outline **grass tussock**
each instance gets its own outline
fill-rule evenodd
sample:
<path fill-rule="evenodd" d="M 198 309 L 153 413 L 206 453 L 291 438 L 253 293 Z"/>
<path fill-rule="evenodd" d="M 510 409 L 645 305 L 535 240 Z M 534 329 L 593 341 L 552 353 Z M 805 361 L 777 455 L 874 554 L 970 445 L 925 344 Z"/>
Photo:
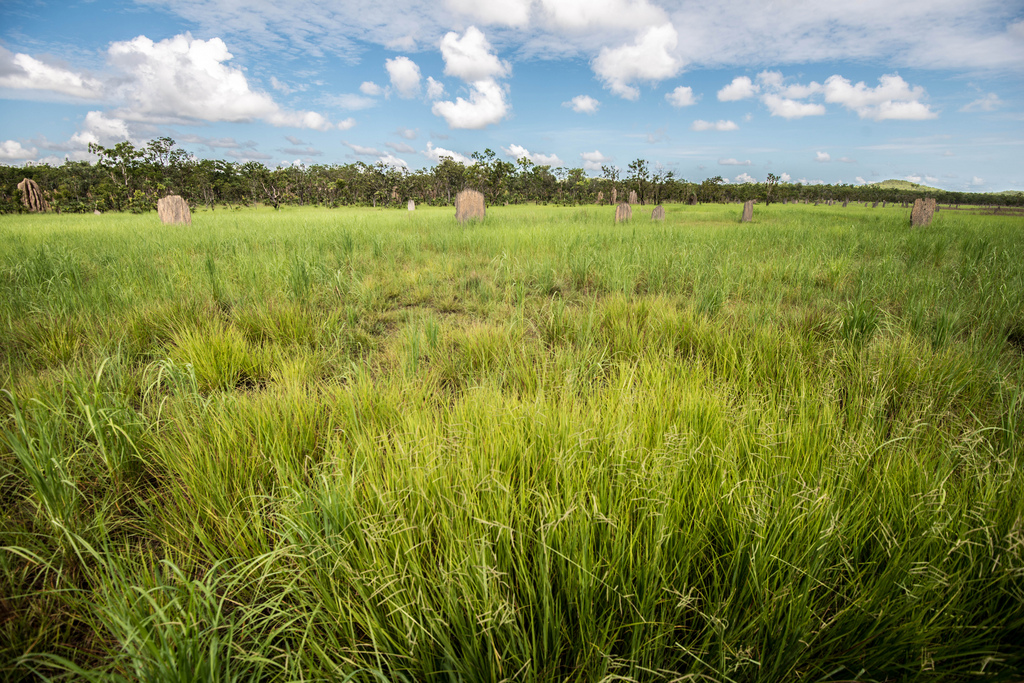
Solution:
<path fill-rule="evenodd" d="M 666 222 L 617 225 L 602 211 L 493 206 L 485 222 L 463 228 L 445 211 L 299 211 L 198 214 L 190 230 L 160 226 L 155 217 L 22 216 L 0 224 L 0 381 L 0 675 L 6 680 L 501 681 L 597 680 L 830 681 L 1018 680 L 1024 673 L 1024 491 L 1022 486 L 1024 273 L 1022 236 L 1013 218 L 940 215 L 928 230 L 909 231 L 899 211 L 771 206 L 751 224 L 737 225 L 732 207 L 669 207 Z"/>

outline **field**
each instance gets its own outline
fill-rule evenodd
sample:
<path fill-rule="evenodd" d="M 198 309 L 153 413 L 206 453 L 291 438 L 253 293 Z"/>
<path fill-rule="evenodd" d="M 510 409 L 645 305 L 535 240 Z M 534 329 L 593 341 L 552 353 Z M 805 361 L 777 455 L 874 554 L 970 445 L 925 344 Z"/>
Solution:
<path fill-rule="evenodd" d="M 17 216 L 0 219 L 0 668 L 4 679 L 167 681 L 556 681 L 773 681 L 1022 680 L 1024 667 L 1024 223 L 1020 218 L 939 213 L 930 228 L 909 229 L 909 209 L 756 206 L 754 223 L 739 224 L 739 205 L 667 206 L 667 221 L 612 224 L 613 208 L 493 207 L 484 222 L 459 227 L 451 209 L 229 210 L 196 213 L 193 227 L 161 226 L 155 215 Z"/>

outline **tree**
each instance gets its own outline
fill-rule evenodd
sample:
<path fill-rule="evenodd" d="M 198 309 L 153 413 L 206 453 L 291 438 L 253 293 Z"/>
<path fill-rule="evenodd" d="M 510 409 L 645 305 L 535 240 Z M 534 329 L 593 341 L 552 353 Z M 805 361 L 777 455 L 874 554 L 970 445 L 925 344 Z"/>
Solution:
<path fill-rule="evenodd" d="M 632 188 L 636 190 L 638 199 L 641 205 L 645 202 L 645 196 L 649 186 L 650 174 L 647 161 L 641 159 L 637 159 L 629 164 L 628 169 L 630 173 L 629 179 L 629 183 Z"/>
<path fill-rule="evenodd" d="M 769 206 L 772 200 L 773 193 L 779 182 L 779 177 L 772 173 L 769 173 L 764 184 L 765 198 L 765 207 Z"/>

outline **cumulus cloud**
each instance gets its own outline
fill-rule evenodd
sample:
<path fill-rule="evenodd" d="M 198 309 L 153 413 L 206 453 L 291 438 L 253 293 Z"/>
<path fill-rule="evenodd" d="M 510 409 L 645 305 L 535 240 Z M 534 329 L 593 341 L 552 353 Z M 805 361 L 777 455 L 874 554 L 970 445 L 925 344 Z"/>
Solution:
<path fill-rule="evenodd" d="M 779 176 L 779 182 L 785 183 L 789 183 L 792 179 L 789 173 L 781 173 Z"/>
<path fill-rule="evenodd" d="M 69 144 L 74 148 L 86 149 L 90 143 L 106 146 L 130 139 L 127 122 L 122 119 L 114 117 L 109 117 L 101 111 L 90 111 L 86 115 L 78 131 L 69 139 Z"/>
<path fill-rule="evenodd" d="M 597 112 L 600 102 L 594 98 L 587 95 L 579 95 L 574 97 L 570 100 L 562 103 L 562 106 L 572 108 L 576 113 L 593 114 Z"/>
<path fill-rule="evenodd" d="M 774 94 L 766 94 L 761 97 L 761 101 L 765 104 L 772 116 L 777 116 L 788 119 L 796 119 L 808 116 L 824 115 L 826 111 L 824 105 L 820 104 L 800 102 L 796 100 L 781 97 Z"/>
<path fill-rule="evenodd" d="M 862 185 L 867 184 L 867 181 L 862 177 L 859 176 L 855 177 L 855 182 L 858 184 Z"/>
<path fill-rule="evenodd" d="M 671 22 L 651 27 L 641 32 L 634 43 L 614 48 L 603 47 L 592 64 L 595 73 L 614 94 L 629 100 L 636 100 L 639 96 L 639 90 L 631 84 L 638 81 L 654 82 L 675 76 L 683 67 L 683 61 L 674 53 L 678 43 L 678 34 Z"/>
<path fill-rule="evenodd" d="M 407 144 L 400 142 L 386 142 L 385 146 L 393 150 L 397 153 L 402 153 L 406 154 L 415 153 L 415 149 Z"/>
<path fill-rule="evenodd" d="M 752 161 L 748 160 L 741 161 L 734 158 L 725 158 L 717 160 L 720 165 L 743 166 L 750 166 Z"/>
<path fill-rule="evenodd" d="M 694 95 L 691 87 L 680 86 L 665 95 L 665 99 L 674 107 L 680 108 L 696 104 L 697 100 Z"/>
<path fill-rule="evenodd" d="M 583 168 L 588 171 L 601 171 L 601 167 L 612 159 L 605 156 L 597 150 L 594 151 L 581 153 L 580 156 L 583 160 Z"/>
<path fill-rule="evenodd" d="M 691 130 L 698 131 L 707 131 L 711 130 L 716 131 L 728 131 L 737 130 L 738 128 L 737 124 L 730 120 L 720 120 L 716 122 L 711 122 L 703 120 L 695 120 L 691 126 Z"/>
<path fill-rule="evenodd" d="M 414 140 L 417 136 L 417 130 L 401 127 L 396 130 L 396 132 L 399 136 L 409 140 Z"/>
<path fill-rule="evenodd" d="M 836 74 L 825 80 L 824 93 L 826 102 L 839 104 L 857 113 L 859 117 L 880 121 L 889 119 L 918 120 L 932 119 L 937 117 L 936 113 L 931 111 L 929 106 L 919 101 L 927 95 L 922 86 L 910 86 L 897 74 L 888 74 L 880 77 L 878 86 L 872 88 L 859 81 L 855 86 L 848 80 Z"/>
<path fill-rule="evenodd" d="M 11 161 L 18 161 L 34 159 L 38 156 L 38 150 L 34 147 L 27 149 L 22 146 L 20 142 L 13 140 L 7 140 L 0 143 L 0 160 Z"/>
<path fill-rule="evenodd" d="M 371 81 L 365 81 L 360 86 L 359 90 L 364 94 L 370 96 L 379 96 L 384 94 L 384 89 L 379 85 Z"/>
<path fill-rule="evenodd" d="M 519 145 L 511 144 L 508 148 L 502 146 L 502 150 L 510 157 L 517 160 L 524 157 L 529 159 L 536 165 L 557 167 L 565 164 L 556 154 L 548 155 L 538 153 L 532 154 L 525 148 Z"/>
<path fill-rule="evenodd" d="M 718 101 L 736 101 L 750 98 L 756 95 L 761 89 L 747 76 L 741 76 L 733 79 L 731 83 L 718 91 L 717 95 Z"/>
<path fill-rule="evenodd" d="M 994 93 L 989 93 L 983 97 L 973 101 L 959 109 L 960 112 L 974 112 L 978 111 L 985 112 L 991 112 L 1001 107 L 1005 103 Z"/>
<path fill-rule="evenodd" d="M 338 122 L 335 126 L 338 130 L 343 131 L 349 130 L 355 126 L 356 122 L 354 118 L 350 117 Z"/>
<path fill-rule="evenodd" d="M 391 83 L 401 98 L 409 99 L 417 96 L 420 91 L 421 74 L 418 65 L 404 55 L 395 58 L 386 60 L 385 67 L 389 75 Z"/>
<path fill-rule="evenodd" d="M 502 78 L 510 74 L 511 68 L 508 63 L 500 59 L 493 52 L 490 44 L 482 32 L 474 26 L 470 26 L 461 37 L 456 32 L 448 32 L 441 41 L 440 48 L 445 65 L 444 73 L 471 83 L 489 79 Z"/>
<path fill-rule="evenodd" d="M 233 57 L 221 39 L 199 40 L 186 33 L 156 43 L 142 34 L 131 40 L 112 43 L 108 50 L 108 62 L 126 76 L 116 90 L 126 106 L 118 112 L 121 117 L 130 120 L 163 121 L 186 120 L 221 121 L 246 121 L 261 119 L 277 126 L 287 126 L 326 130 L 333 127 L 323 115 L 310 111 L 291 111 L 283 109 L 266 93 L 252 90 L 242 69 L 227 64 Z"/>
<path fill-rule="evenodd" d="M 446 0 L 445 5 L 452 11 L 469 16 L 485 24 L 494 24 L 515 27 L 521 27 L 527 24 L 529 20 L 532 0 L 503 0 L 499 2 L 481 2 L 477 0 Z"/>
<path fill-rule="evenodd" d="M 62 67 L 49 64 L 23 53 L 12 53 L 0 46 L 0 88 L 8 88 L 17 90 L 46 91 L 83 99 L 99 99 L 103 94 L 104 88 L 100 80 L 83 75 Z"/>
<path fill-rule="evenodd" d="M 491 47 L 483 33 L 471 25 L 460 38 L 456 32 L 448 32 L 441 42 L 441 51 L 445 64 L 445 73 L 462 79 L 470 85 L 469 100 L 458 96 L 455 101 L 435 101 L 431 110 L 435 115 L 444 118 L 451 129 L 480 129 L 499 122 L 508 114 L 509 107 L 506 98 L 507 89 L 495 79 L 509 75 L 511 67 L 491 52 Z"/>
<path fill-rule="evenodd" d="M 474 82 L 471 87 L 469 100 L 459 97 L 454 101 L 439 101 L 434 103 L 431 110 L 435 115 L 443 117 L 451 129 L 481 129 L 489 125 L 499 123 L 508 114 L 508 105 L 505 99 L 505 89 L 495 81 L 490 79 Z"/>
<path fill-rule="evenodd" d="M 402 169 L 408 169 L 409 167 L 408 162 L 389 153 L 386 153 L 379 157 L 378 161 L 382 163 L 386 166 Z"/>
<path fill-rule="evenodd" d="M 445 88 L 442 82 L 436 80 L 432 77 L 428 77 L 427 82 L 426 95 L 428 99 L 437 100 L 444 96 L 445 92 Z"/>
<path fill-rule="evenodd" d="M 973 176 L 969 184 L 972 186 L 981 186 L 985 184 L 985 180 L 977 176 Z"/>
<path fill-rule="evenodd" d="M 440 163 L 443 158 L 450 158 L 457 162 L 467 166 L 475 165 L 476 161 L 462 154 L 440 147 L 435 147 L 432 142 L 427 141 L 427 149 L 421 153 L 429 160 L 435 163 Z"/>
<path fill-rule="evenodd" d="M 829 153 L 821 151 L 816 151 L 815 162 L 827 162 L 831 161 L 831 157 Z"/>
<path fill-rule="evenodd" d="M 735 182 L 741 184 L 755 183 L 758 181 L 747 173 L 745 172 L 735 177 Z"/>
<path fill-rule="evenodd" d="M 856 163 L 856 160 L 849 157 L 844 156 L 839 158 L 838 161 L 844 163 Z"/>

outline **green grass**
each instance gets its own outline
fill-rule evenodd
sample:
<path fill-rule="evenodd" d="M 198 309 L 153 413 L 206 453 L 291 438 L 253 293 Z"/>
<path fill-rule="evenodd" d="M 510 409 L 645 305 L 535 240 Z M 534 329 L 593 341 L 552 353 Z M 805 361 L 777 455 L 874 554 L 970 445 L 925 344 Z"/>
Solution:
<path fill-rule="evenodd" d="M 1024 490 L 1021 473 L 1024 413 L 1024 234 L 1013 217 L 938 214 L 932 226 L 911 231 L 906 210 L 772 205 L 741 225 L 738 206 L 668 206 L 666 221 L 614 224 L 610 208 L 492 207 L 485 222 L 461 228 L 448 209 L 199 211 L 191 227 L 161 226 L 155 216 L 17 216 L 0 221 L 0 515 L 0 674 L 5 680 L 407 681 L 773 681 L 1020 680 L 1024 667 Z"/>

